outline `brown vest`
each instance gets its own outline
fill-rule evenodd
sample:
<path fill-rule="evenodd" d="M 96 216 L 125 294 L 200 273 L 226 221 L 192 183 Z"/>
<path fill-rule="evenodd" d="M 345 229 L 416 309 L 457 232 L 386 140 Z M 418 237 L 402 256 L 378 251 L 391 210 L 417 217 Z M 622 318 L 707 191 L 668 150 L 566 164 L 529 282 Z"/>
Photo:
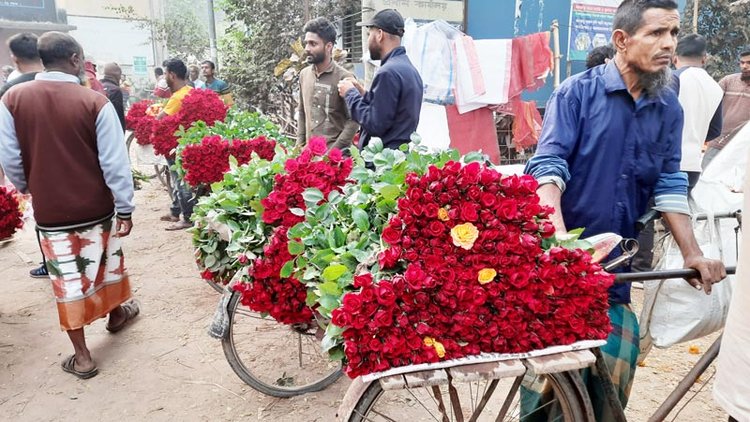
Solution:
<path fill-rule="evenodd" d="M 96 131 L 96 121 L 99 111 L 109 102 L 106 97 L 87 88 L 70 82 L 44 81 L 32 81 L 17 86 L 4 95 L 3 100 L 14 119 L 16 133 L 20 146 L 25 176 L 33 199 L 34 216 L 39 225 L 47 227 L 65 226 L 96 221 L 106 217 L 114 212 L 114 201 L 110 190 L 106 184 L 99 164 Z"/>

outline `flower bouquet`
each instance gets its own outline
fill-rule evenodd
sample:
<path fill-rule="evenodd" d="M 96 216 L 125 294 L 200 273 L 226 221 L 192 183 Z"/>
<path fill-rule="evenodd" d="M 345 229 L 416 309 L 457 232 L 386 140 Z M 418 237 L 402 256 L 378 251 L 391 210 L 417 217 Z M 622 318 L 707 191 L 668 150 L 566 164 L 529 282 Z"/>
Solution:
<path fill-rule="evenodd" d="M 234 157 L 238 165 L 247 164 L 255 153 L 259 159 L 270 161 L 274 158 L 276 144 L 275 140 L 269 140 L 262 136 L 249 140 L 236 140 L 228 141 L 217 135 L 204 137 L 200 144 L 187 145 L 181 152 L 181 166 L 185 173 L 184 180 L 193 187 L 197 187 L 201 185 L 208 185 L 222 180 L 223 176 L 230 168 L 230 156 Z"/>
<path fill-rule="evenodd" d="M 143 100 L 131 105 L 125 118 L 127 129 L 133 131 L 136 141 L 140 145 L 147 145 L 151 143 L 150 139 L 153 128 L 152 127 L 156 120 L 152 110 L 157 104 L 155 104 L 150 100 Z"/>
<path fill-rule="evenodd" d="M 247 282 L 238 284 L 233 288 L 242 293 L 242 303 L 255 311 L 268 314 L 281 323 L 290 324 L 310 322 L 313 318 L 313 310 L 307 304 L 307 287 L 292 275 L 292 264 L 285 265 L 291 261 L 295 246 L 289 243 L 287 232 L 289 228 L 305 220 L 306 201 L 321 203 L 332 191 L 340 192 L 342 186 L 348 182 L 348 177 L 352 169 L 352 159 L 344 159 L 341 150 L 333 149 L 326 156 L 327 148 L 323 138 L 312 138 L 298 157 L 288 159 L 284 166 L 285 173 L 276 174 L 273 191 L 260 202 L 263 207 L 262 221 L 267 225 L 274 228 L 269 244 L 264 248 L 262 256 L 256 258 L 249 269 Z M 305 198 L 303 194 L 309 188 L 315 189 L 321 196 Z"/>
<path fill-rule="evenodd" d="M 227 114 L 227 107 L 214 91 L 201 89 L 192 89 L 184 98 L 178 113 L 164 117 L 154 123 L 150 140 L 156 153 L 174 159 L 174 152 L 178 145 L 178 139 L 176 133 L 180 127 L 187 129 L 197 122 L 201 121 L 210 126 L 225 119 Z"/>
<path fill-rule="evenodd" d="M 25 206 L 25 199 L 19 203 L 19 196 L 14 190 L 4 186 L 0 186 L 0 241 L 10 239 L 18 230 L 22 228 L 24 223 L 23 218 L 23 211 L 22 207 Z"/>
<path fill-rule="evenodd" d="M 211 193 L 200 198 L 194 210 L 192 218 L 196 227 L 192 230 L 196 259 L 203 279 L 225 285 L 241 269 L 249 265 L 260 255 L 271 234 L 272 228 L 261 221 L 263 209 L 260 200 L 267 197 L 273 189 L 275 175 L 284 171 L 284 163 L 289 157 L 287 147 L 292 141 L 282 136 L 276 126 L 261 115 L 230 109 L 225 120 L 209 126 L 199 121 L 187 130 L 178 131 L 179 143 L 176 159 L 177 172 L 193 183 L 199 184 L 209 183 Z M 233 141 L 226 157 L 222 151 L 220 160 L 205 148 L 215 148 L 219 150 L 231 144 L 224 139 L 251 139 L 251 141 Z M 221 138 L 220 142 L 210 141 L 211 147 L 201 146 L 207 138 Z"/>
<path fill-rule="evenodd" d="M 302 194 L 306 201 L 305 217 L 287 231 L 290 261 L 280 266 L 282 276 L 290 274 L 308 286 L 307 304 L 321 316 L 326 328 L 323 347 L 334 359 L 345 358 L 347 374 L 353 377 L 394 367 L 456 358 L 487 352 L 522 352 L 589 339 L 604 339 L 609 331 L 607 290 L 613 278 L 601 270 L 585 249 L 558 247 L 548 218 L 549 210 L 539 204 L 536 181 L 528 176 L 505 176 L 481 163 L 481 155 L 466 156 L 460 163 L 456 153 L 426 154 L 417 147 L 410 152 L 384 150 L 376 141 L 365 158 L 378 163 L 377 172 L 365 169 L 359 156 L 351 177 L 358 182 L 328 195 L 310 188 Z"/>

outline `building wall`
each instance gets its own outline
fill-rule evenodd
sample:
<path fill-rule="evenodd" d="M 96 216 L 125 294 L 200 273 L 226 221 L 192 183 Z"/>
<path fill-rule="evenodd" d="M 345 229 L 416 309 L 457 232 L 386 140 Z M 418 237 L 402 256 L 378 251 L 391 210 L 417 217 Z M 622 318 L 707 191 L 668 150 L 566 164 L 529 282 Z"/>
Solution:
<path fill-rule="evenodd" d="M 134 8 L 136 14 L 144 16 L 152 16 L 152 11 L 159 11 L 161 6 L 161 0 L 98 0 L 94 1 L 90 0 L 58 0 L 58 7 L 63 8 L 67 11 L 68 15 L 103 17 L 117 18 L 117 15 L 107 7 L 130 6 Z"/>

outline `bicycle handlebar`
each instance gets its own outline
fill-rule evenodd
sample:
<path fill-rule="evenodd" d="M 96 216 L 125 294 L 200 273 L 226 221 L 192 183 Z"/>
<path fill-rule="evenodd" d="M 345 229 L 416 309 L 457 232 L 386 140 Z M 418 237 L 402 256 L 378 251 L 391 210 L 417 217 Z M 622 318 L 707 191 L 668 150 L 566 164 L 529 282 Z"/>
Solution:
<path fill-rule="evenodd" d="M 653 271 L 643 272 L 625 273 L 615 274 L 615 284 L 627 283 L 635 281 L 640 281 L 663 280 L 677 278 L 700 278 L 700 273 L 694 269 L 678 269 L 674 270 Z M 733 275 L 736 271 L 736 267 L 726 267 L 727 275 Z"/>

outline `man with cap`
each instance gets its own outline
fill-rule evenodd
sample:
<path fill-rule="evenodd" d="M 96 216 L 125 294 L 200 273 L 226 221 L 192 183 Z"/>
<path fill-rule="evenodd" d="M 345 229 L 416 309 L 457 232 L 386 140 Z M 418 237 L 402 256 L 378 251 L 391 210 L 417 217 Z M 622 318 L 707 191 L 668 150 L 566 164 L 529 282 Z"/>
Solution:
<path fill-rule="evenodd" d="M 344 98 L 352 118 L 361 125 L 359 148 L 364 148 L 369 142 L 371 137 L 379 137 L 386 148 L 396 149 L 410 141 L 411 134 L 416 131 L 418 125 L 423 93 L 423 82 L 418 72 L 408 59 L 405 48 L 400 45 L 404 30 L 404 19 L 395 9 L 385 9 L 380 11 L 369 21 L 356 24 L 368 28 L 368 49 L 372 60 L 381 60 L 381 66 L 374 78 L 369 91 L 365 91 L 351 79 L 341 80 L 338 85 L 339 94 Z"/>

